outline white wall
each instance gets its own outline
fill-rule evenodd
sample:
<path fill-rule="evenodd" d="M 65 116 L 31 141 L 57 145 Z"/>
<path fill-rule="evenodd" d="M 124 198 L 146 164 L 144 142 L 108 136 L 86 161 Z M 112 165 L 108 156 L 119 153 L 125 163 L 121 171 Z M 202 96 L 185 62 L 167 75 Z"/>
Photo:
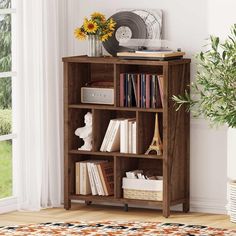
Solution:
<path fill-rule="evenodd" d="M 208 25 L 209 33 L 211 34 L 215 34 L 223 38 L 227 36 L 229 32 L 230 26 L 236 23 L 236 10 L 235 12 L 236 6 L 236 1 L 234 0 L 208 0 Z"/>
<path fill-rule="evenodd" d="M 223 37 L 229 32 L 229 26 L 236 22 L 236 13 L 235 15 L 236 4 L 236 0 L 158 0 L 137 0 L 133 1 L 121 0 L 117 1 L 105 0 L 96 1 L 92 0 L 83 1 L 73 0 L 68 0 L 68 26 L 67 30 L 68 40 L 68 55 L 73 55 L 86 54 L 86 42 L 80 42 L 74 39 L 73 32 L 75 27 L 81 25 L 84 17 L 89 15 L 94 11 L 100 11 L 104 13 L 108 16 L 112 15 L 117 9 L 125 7 L 148 8 L 159 8 L 164 10 L 164 38 L 169 40 L 186 52 L 188 57 L 192 58 L 191 72 L 193 80 L 196 69 L 194 55 L 201 50 L 202 45 L 206 44 L 204 40 L 212 33 L 217 34 Z M 209 128 L 206 122 L 200 119 L 192 119 L 191 124 L 191 209 L 195 211 L 225 213 L 226 197 L 226 183 L 227 179 L 226 166 L 226 128 L 224 127 L 217 130 Z"/>

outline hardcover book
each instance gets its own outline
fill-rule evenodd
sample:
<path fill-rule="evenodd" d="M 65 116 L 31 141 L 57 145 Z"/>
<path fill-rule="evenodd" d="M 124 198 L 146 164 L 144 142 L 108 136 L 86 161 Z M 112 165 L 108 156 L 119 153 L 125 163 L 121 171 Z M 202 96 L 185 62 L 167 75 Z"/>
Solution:
<path fill-rule="evenodd" d="M 76 162 L 76 172 L 75 170 L 76 176 L 75 175 L 76 178 L 76 194 L 80 194 L 80 162 Z"/>
<path fill-rule="evenodd" d="M 96 195 L 98 194 L 97 189 L 95 185 L 94 177 L 93 176 L 92 171 L 92 167 L 90 162 L 88 162 L 87 165 L 88 172 L 90 184 L 92 193 L 92 195 Z"/>
<path fill-rule="evenodd" d="M 89 179 L 87 167 L 87 162 L 89 161 L 81 161 L 79 167 L 80 165 L 80 194 L 82 195 L 86 195 L 91 194 L 91 187 Z"/>
<path fill-rule="evenodd" d="M 108 162 L 106 163 L 101 163 L 99 164 L 101 168 L 101 171 L 103 175 L 107 190 L 108 194 L 109 195 L 113 195 L 114 193 L 114 163 L 112 162 Z"/>
<path fill-rule="evenodd" d="M 120 76 L 120 107 L 124 107 L 125 105 L 125 75 L 126 77 L 125 73 L 121 73 Z"/>
<path fill-rule="evenodd" d="M 145 74 L 141 74 L 141 108 L 146 108 L 146 81 Z"/>
<path fill-rule="evenodd" d="M 163 108 L 164 102 L 164 97 L 163 99 L 164 94 L 163 87 L 164 89 L 164 84 L 162 83 L 164 83 L 163 79 L 164 79 L 163 75 L 158 75 L 158 79 L 159 89 L 161 101 L 162 106 Z"/>
<path fill-rule="evenodd" d="M 150 108 L 150 90 L 151 76 L 150 74 L 146 74 L 146 108 Z"/>

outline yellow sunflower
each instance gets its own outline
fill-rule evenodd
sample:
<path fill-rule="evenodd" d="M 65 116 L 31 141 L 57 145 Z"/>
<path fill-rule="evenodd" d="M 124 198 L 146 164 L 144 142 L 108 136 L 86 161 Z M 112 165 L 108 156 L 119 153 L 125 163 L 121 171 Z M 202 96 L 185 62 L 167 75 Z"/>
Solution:
<path fill-rule="evenodd" d="M 94 12 L 91 16 L 92 19 L 98 19 L 102 21 L 103 22 L 107 21 L 106 20 L 105 15 L 103 15 L 103 14 L 98 12 Z"/>
<path fill-rule="evenodd" d="M 95 33 L 97 31 L 98 27 L 97 23 L 91 20 L 85 20 L 83 25 L 86 32 L 89 33 Z"/>
<path fill-rule="evenodd" d="M 80 29 L 82 28 L 77 28 L 74 30 L 74 34 L 77 39 L 81 40 L 85 40 L 86 38 L 86 34 Z"/>
<path fill-rule="evenodd" d="M 110 38 L 113 34 L 113 32 L 108 32 L 107 34 Z"/>
<path fill-rule="evenodd" d="M 115 23 L 113 19 L 109 19 L 111 20 L 109 21 L 108 26 L 109 30 L 115 31 L 114 30 L 116 25 L 116 21 Z"/>
<path fill-rule="evenodd" d="M 100 37 L 101 41 L 103 41 L 103 42 L 107 40 L 109 38 L 109 34 L 105 34 Z"/>

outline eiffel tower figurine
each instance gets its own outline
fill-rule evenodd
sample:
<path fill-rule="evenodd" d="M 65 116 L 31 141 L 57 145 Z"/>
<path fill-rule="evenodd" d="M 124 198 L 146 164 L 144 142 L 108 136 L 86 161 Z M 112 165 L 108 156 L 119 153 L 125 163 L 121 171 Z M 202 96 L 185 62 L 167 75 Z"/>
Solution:
<path fill-rule="evenodd" d="M 151 153 L 149 152 L 155 151 L 157 155 L 162 155 L 163 151 L 163 145 L 160 137 L 159 128 L 158 119 L 158 115 L 156 112 L 155 121 L 155 127 L 154 136 L 151 144 L 145 154 L 147 155 Z"/>

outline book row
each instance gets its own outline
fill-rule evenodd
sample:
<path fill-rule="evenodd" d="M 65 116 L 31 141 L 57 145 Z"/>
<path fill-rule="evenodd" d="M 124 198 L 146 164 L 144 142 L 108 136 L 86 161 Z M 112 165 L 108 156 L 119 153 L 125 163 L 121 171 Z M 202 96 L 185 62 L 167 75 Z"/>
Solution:
<path fill-rule="evenodd" d="M 90 195 L 88 194 L 106 196 L 113 195 L 114 193 L 114 167 L 113 162 L 109 162 L 106 160 L 85 160 L 87 161 L 83 161 L 77 162 L 75 164 L 75 170 L 76 186 L 75 191 L 76 189 L 76 194 L 85 195 Z"/>
<path fill-rule="evenodd" d="M 136 134 L 136 119 L 134 118 L 127 119 L 123 118 L 118 118 L 120 119 L 114 119 L 110 120 L 109 124 L 104 137 L 102 144 L 100 148 L 100 151 L 105 152 L 114 152 L 118 151 L 122 153 L 132 153 L 136 154 L 137 153 Z"/>
<path fill-rule="evenodd" d="M 120 73 L 120 107 L 127 107 L 150 108 L 159 108 L 163 107 L 163 76 L 155 74 L 147 74 L 127 73 Z"/>

